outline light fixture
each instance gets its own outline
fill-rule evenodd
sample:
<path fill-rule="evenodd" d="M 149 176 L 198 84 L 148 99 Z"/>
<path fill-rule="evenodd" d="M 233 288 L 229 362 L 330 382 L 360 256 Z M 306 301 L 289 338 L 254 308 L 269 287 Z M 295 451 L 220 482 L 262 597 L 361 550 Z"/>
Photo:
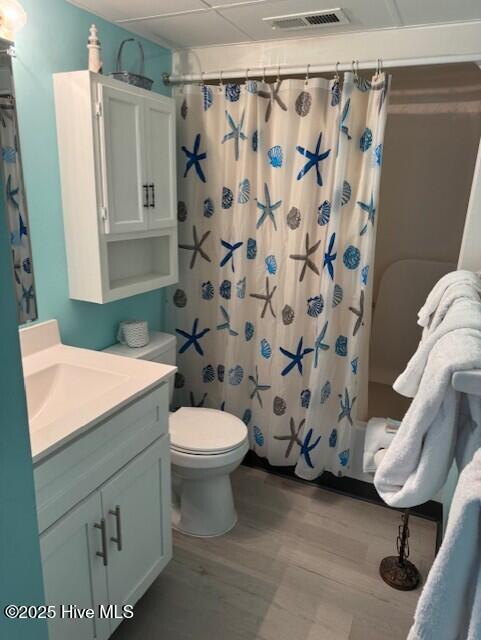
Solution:
<path fill-rule="evenodd" d="M 13 41 L 15 35 L 25 24 L 27 20 L 27 14 L 18 0 L 0 0 L 0 36 L 6 39 Z"/>

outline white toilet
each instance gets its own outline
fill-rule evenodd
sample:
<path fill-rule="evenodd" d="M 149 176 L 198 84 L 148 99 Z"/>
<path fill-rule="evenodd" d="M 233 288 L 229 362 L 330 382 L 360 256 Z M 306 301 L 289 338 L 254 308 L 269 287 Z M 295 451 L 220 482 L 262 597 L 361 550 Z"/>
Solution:
<path fill-rule="evenodd" d="M 189 535 L 207 537 L 217 536 L 227 532 L 235 525 L 237 518 L 233 498 L 230 477 L 231 472 L 239 466 L 248 449 L 248 437 L 246 425 L 238 418 L 229 413 L 218 410 L 198 407 L 183 407 L 169 415 L 169 428 L 171 443 L 173 527 Z M 145 347 L 133 348 L 117 343 L 105 350 L 109 353 L 174 365 L 176 360 L 176 339 L 174 335 L 158 332 L 151 332 L 151 340 Z M 171 399 L 174 386 L 172 380 L 170 392 Z"/>

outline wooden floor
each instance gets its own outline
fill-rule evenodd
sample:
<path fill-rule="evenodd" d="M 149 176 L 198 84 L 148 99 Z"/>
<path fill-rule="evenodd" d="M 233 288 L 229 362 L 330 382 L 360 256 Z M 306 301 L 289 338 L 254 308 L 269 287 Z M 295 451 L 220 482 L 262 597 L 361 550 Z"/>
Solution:
<path fill-rule="evenodd" d="M 239 519 L 237 526 L 225 536 L 211 539 L 191 538 L 174 533 L 174 559 L 136 606 L 134 618 L 122 624 L 112 638 L 121 640 L 405 640 L 420 591 L 405 593 L 390 589 L 377 575 L 381 557 L 393 553 L 400 513 L 257 470 L 241 466 L 232 476 Z M 425 577 L 433 560 L 435 540 L 435 524 L 412 517 L 411 536 L 411 557 Z"/>

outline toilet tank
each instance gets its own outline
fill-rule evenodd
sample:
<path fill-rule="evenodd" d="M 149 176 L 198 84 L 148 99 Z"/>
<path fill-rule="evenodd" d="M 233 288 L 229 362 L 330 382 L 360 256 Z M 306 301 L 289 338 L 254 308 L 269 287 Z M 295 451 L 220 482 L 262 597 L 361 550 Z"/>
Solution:
<path fill-rule="evenodd" d="M 155 332 L 150 332 L 150 340 L 148 344 L 143 347 L 133 348 L 123 344 L 117 343 L 105 349 L 105 352 L 120 356 L 137 358 L 165 364 L 176 365 L 176 336 L 167 333 Z M 172 398 L 174 387 L 174 381 L 171 377 L 169 384 L 170 402 L 172 402 Z"/>

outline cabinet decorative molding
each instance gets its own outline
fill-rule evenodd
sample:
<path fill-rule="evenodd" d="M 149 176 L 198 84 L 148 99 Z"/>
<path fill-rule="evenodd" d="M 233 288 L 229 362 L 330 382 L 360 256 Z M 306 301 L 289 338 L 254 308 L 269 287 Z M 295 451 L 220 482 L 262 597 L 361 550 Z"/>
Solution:
<path fill-rule="evenodd" d="M 175 111 L 174 100 L 89 71 L 54 74 L 54 88 L 70 297 L 75 299 L 103 303 L 170 285 L 178 280 L 177 256 Z"/>

